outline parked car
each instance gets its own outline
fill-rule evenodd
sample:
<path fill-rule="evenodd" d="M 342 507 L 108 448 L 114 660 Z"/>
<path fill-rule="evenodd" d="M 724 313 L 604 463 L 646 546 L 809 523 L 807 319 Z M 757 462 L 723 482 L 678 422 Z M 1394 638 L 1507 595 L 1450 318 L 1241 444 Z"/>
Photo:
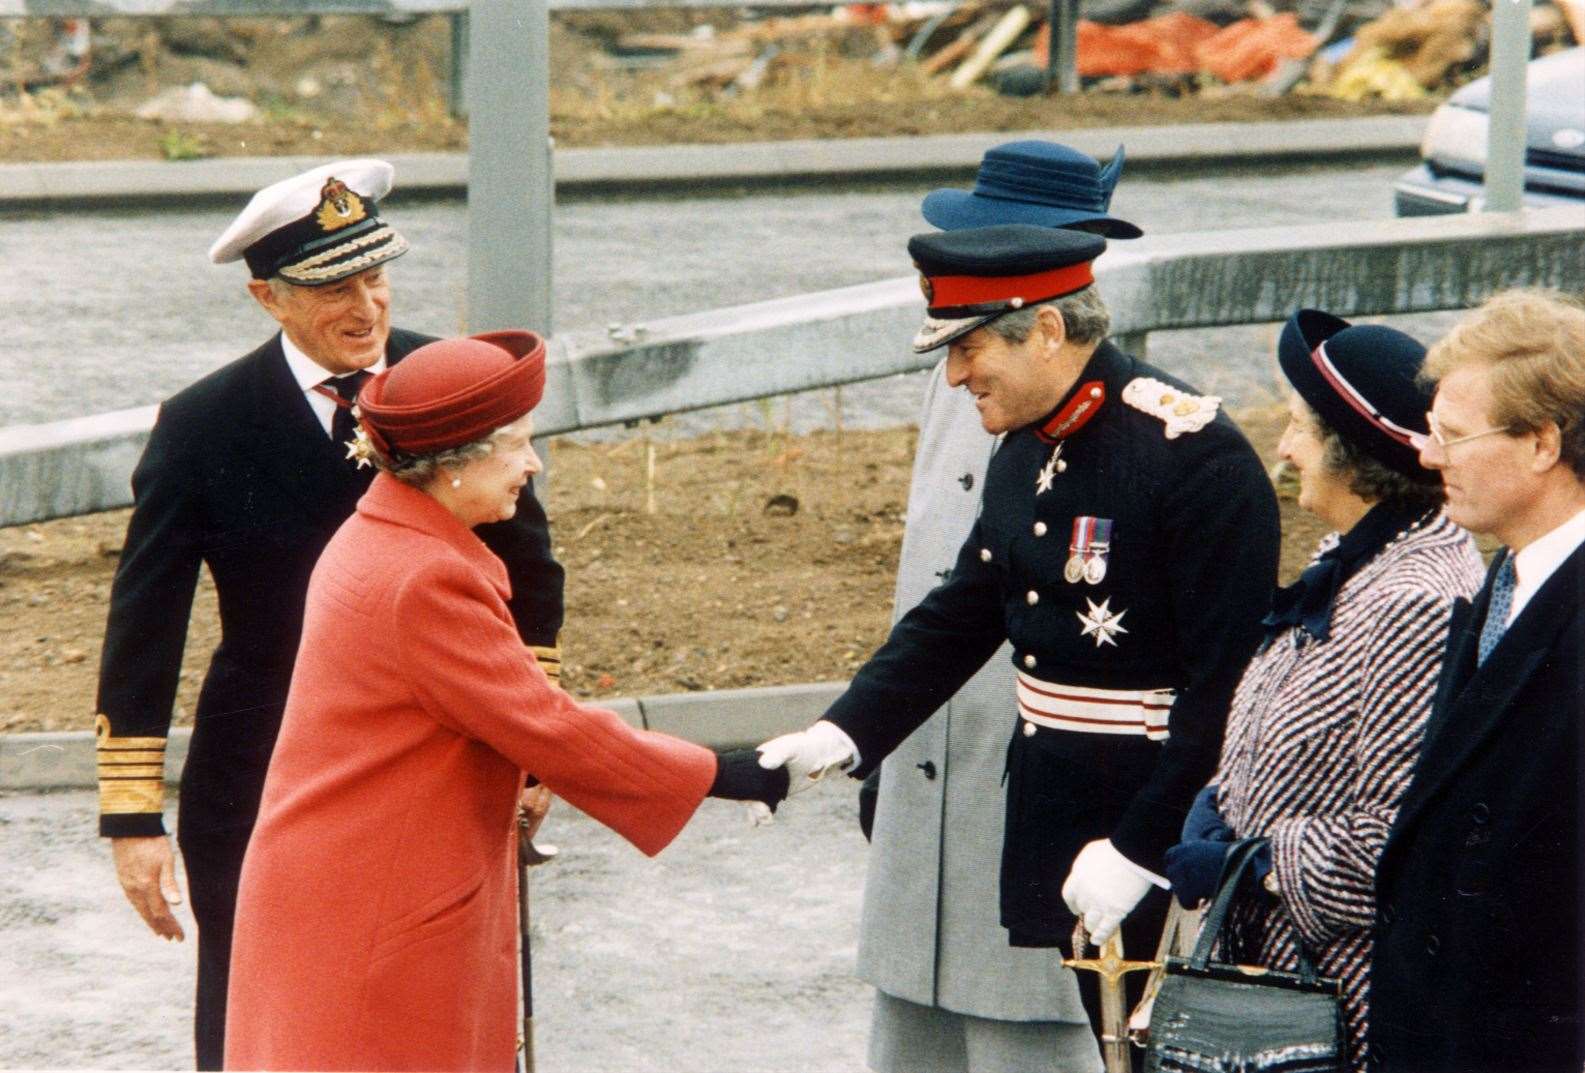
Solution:
<path fill-rule="evenodd" d="M 1585 205 L 1585 47 L 1578 47 L 1530 61 L 1526 76 L 1526 109 L 1527 133 L 1523 202 L 1527 208 L 1565 204 Z M 1395 184 L 1396 215 L 1409 216 L 1479 211 L 1484 201 L 1483 181 L 1487 151 L 1491 86 L 1487 77 L 1463 86 L 1432 114 L 1422 145 L 1422 163 L 1402 176 Z"/>

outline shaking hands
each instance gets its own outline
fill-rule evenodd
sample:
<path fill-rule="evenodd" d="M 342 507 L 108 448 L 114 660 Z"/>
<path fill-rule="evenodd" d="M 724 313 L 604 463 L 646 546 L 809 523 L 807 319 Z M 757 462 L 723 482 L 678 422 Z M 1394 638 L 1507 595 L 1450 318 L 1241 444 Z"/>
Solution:
<path fill-rule="evenodd" d="M 857 749 L 850 737 L 833 723 L 821 720 L 803 731 L 774 738 L 758 747 L 760 767 L 767 769 L 785 769 L 788 776 L 788 795 L 796 794 L 808 789 L 831 772 L 846 770 L 857 762 Z"/>
<path fill-rule="evenodd" d="M 708 796 L 744 802 L 749 808 L 750 822 L 756 826 L 770 821 L 777 806 L 787 797 L 809 788 L 830 772 L 848 769 L 857 761 L 857 750 L 848 735 L 833 724 L 820 720 L 804 731 L 780 736 L 764 743 L 755 750 L 745 749 L 717 753 L 717 774 Z"/>

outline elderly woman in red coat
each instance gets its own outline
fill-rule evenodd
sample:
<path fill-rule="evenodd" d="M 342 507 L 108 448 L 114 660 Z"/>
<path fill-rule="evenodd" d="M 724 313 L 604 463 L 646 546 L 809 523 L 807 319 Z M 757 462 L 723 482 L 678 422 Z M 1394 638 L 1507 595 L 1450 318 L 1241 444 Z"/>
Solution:
<path fill-rule="evenodd" d="M 707 794 L 774 805 L 785 793 L 785 774 L 766 782 L 751 749 L 721 755 L 677 739 L 633 729 L 609 710 L 580 705 L 550 682 L 517 634 L 507 608 L 508 575 L 471 527 L 512 516 L 520 490 L 540 466 L 530 443 L 532 410 L 544 388 L 544 343 L 529 332 L 506 332 L 429 344 L 371 380 L 359 395 L 361 431 L 383 471 L 327 547 L 313 574 L 291 691 L 242 875 L 235 927 L 226 1044 L 226 1068 L 329 1070 L 508 1070 L 514 1067 L 517 1023 L 516 811 L 527 773 L 652 856 L 668 845 Z"/>

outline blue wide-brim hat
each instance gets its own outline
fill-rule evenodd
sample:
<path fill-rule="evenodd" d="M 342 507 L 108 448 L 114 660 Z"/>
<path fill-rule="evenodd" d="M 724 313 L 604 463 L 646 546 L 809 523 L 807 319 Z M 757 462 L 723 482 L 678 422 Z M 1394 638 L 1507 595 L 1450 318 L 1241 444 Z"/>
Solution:
<path fill-rule="evenodd" d="M 1091 156 L 1055 142 L 1024 140 L 997 146 L 984 153 L 973 191 L 938 189 L 925 196 L 921 214 L 931 224 L 946 231 L 1018 223 L 1049 227 L 1067 227 L 1087 223 L 1098 224 L 1100 234 L 1113 239 L 1139 238 L 1142 232 L 1137 226 L 1109 215 L 1110 201 L 1122 168 L 1124 153 L 1121 146 L 1104 168 Z"/>
<path fill-rule="evenodd" d="M 1428 472 L 1418 462 L 1418 446 L 1429 432 L 1425 416 L 1432 403 L 1432 388 L 1419 380 L 1427 349 L 1406 333 L 1380 325 L 1354 325 L 1334 315 L 1315 309 L 1300 309 L 1285 323 L 1278 341 L 1278 358 L 1282 371 L 1299 396 L 1338 434 L 1393 470 L 1417 478 Z"/>

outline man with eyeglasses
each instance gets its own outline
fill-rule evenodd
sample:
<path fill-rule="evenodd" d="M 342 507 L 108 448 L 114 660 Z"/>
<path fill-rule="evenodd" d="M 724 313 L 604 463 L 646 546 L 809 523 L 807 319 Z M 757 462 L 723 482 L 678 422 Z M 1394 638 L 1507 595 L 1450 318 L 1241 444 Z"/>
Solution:
<path fill-rule="evenodd" d="M 1418 767 L 1391 830 L 1376 876 L 1378 934 L 1372 973 L 1370 1066 L 1419 1073 L 1578 1072 L 1585 1061 L 1582 1002 L 1580 723 L 1585 709 L 1585 306 L 1550 291 L 1521 290 L 1492 297 L 1431 350 L 1424 369 L 1439 382 L 1420 459 L 1443 476 L 1450 519 L 1503 544 L 1474 603 L 1459 601 L 1454 607 L 1445 662 Z"/>

